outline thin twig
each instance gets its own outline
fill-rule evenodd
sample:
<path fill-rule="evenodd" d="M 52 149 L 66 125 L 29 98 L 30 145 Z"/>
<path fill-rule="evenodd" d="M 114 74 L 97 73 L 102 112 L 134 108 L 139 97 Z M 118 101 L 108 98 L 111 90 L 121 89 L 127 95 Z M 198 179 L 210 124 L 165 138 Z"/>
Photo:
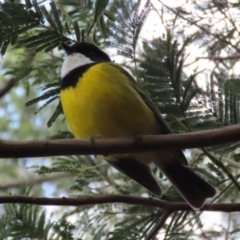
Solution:
<path fill-rule="evenodd" d="M 63 172 L 59 172 L 61 173 L 54 173 L 47 176 L 46 175 L 37 177 L 31 177 L 27 179 L 18 179 L 14 181 L 4 184 L 0 184 L 0 190 L 2 191 L 6 190 L 10 188 L 16 188 L 21 186 L 26 185 L 40 184 L 44 182 L 53 181 L 62 178 L 66 177 L 71 176 L 71 173 Z"/>
<path fill-rule="evenodd" d="M 159 222 L 157 223 L 150 233 L 146 238 L 145 240 L 151 240 L 156 236 L 159 231 L 163 226 L 168 218 L 172 212 L 170 211 L 166 211 L 163 215 Z"/>
<path fill-rule="evenodd" d="M 240 186 L 237 181 L 232 174 L 223 163 L 212 155 L 209 151 L 204 148 L 202 148 L 203 153 L 218 167 L 226 174 L 233 183 L 238 190 L 239 192 L 240 190 Z"/>
<path fill-rule="evenodd" d="M 237 162 L 229 158 L 221 156 L 220 154 L 212 154 L 211 152 L 212 156 L 216 157 L 214 158 L 218 158 L 220 159 L 221 157 L 221 161 L 225 162 L 235 167 L 240 168 L 240 163 Z M 191 152 L 198 154 L 202 154 L 204 152 L 199 149 L 192 149 Z"/>
<path fill-rule="evenodd" d="M 230 41 L 220 37 L 220 35 L 213 33 L 208 29 L 210 29 L 209 27 L 205 27 L 201 25 L 199 25 L 196 21 L 192 20 L 191 20 L 189 16 L 185 17 L 184 14 L 181 14 L 181 11 L 175 10 L 175 9 L 170 7 L 161 0 L 158 1 L 169 10 L 183 19 L 200 29 L 204 32 L 210 36 L 211 36 L 215 39 L 217 39 L 223 43 L 226 44 L 230 45 L 233 48 L 238 52 L 240 52 L 240 49 L 239 49 Z"/>
<path fill-rule="evenodd" d="M 3 88 L 0 89 L 0 98 L 1 98 L 11 90 L 14 85 L 16 81 L 15 79 L 12 79 L 8 81 Z"/>
<path fill-rule="evenodd" d="M 240 55 L 238 53 L 237 55 L 225 56 L 226 57 L 216 56 L 217 57 L 213 56 L 202 57 L 198 57 L 194 60 L 204 59 L 213 60 L 222 61 L 227 60 L 240 59 Z"/>

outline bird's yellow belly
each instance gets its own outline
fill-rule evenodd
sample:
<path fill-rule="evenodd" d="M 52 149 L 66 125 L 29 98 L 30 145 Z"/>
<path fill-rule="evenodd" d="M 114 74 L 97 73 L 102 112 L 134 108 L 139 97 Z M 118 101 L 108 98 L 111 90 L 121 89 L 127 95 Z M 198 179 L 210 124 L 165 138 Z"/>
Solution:
<path fill-rule="evenodd" d="M 123 81 L 121 82 L 111 79 L 107 80 L 103 78 L 98 78 L 90 75 L 84 76 L 84 79 L 79 80 L 77 86 L 68 88 L 61 91 L 61 100 L 64 113 L 67 122 L 70 129 L 76 138 L 86 139 L 86 138 L 99 136 L 101 138 L 108 138 L 125 137 L 131 134 L 138 134 L 142 135 L 151 134 L 157 134 L 159 130 L 158 124 L 153 113 L 132 86 L 128 83 Z"/>
<path fill-rule="evenodd" d="M 89 69 L 79 81 L 75 87 L 71 87 L 61 90 L 60 96 L 65 117 L 69 127 L 75 137 L 81 139 L 86 139 L 90 137 L 110 138 L 127 137 L 131 134 L 147 135 L 158 134 L 160 133 L 160 128 L 155 116 L 151 109 L 147 105 L 135 89 L 128 77 L 120 72 L 116 75 L 114 67 L 106 64 L 98 64 L 93 70 Z M 159 155 L 156 151 L 151 153 L 142 153 L 130 154 L 136 159 L 144 164 L 148 164 Z M 108 156 L 107 159 L 114 162 L 115 156 Z M 112 76 L 116 76 L 113 80 Z"/>

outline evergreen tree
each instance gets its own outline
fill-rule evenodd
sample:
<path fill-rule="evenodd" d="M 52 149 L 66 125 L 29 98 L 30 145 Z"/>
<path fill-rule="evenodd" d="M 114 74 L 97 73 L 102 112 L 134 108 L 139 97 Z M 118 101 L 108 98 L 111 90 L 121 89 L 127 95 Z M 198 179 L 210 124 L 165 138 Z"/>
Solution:
<path fill-rule="evenodd" d="M 240 3 L 216 0 L 204 2 L 200 1 L 185 1 L 181 6 L 171 7 L 160 1 L 118 1 L 96 0 L 75 1 L 71 0 L 48 1 L 25 0 L 25 2 L 5 2 L 0 4 L 0 46 L 2 58 L 0 82 L 1 86 L 0 93 L 0 119 L 1 139 L 16 140 L 74 138 L 66 127 L 59 97 L 60 67 L 63 59 L 62 42 L 69 44 L 79 41 L 86 41 L 94 43 L 107 51 L 113 59 L 117 56 L 121 56 L 122 64 L 135 78 L 138 83 L 159 109 L 175 134 L 214 129 L 239 123 L 239 96 L 240 88 L 238 62 L 240 56 L 238 18 Z M 108 203 L 96 205 L 92 204 L 75 207 L 64 206 L 51 210 L 29 204 L 24 204 L 20 196 L 18 202 L 3 204 L 0 222 L 0 239 L 112 239 L 153 239 L 158 234 L 159 239 L 215 239 L 224 233 L 228 239 L 238 239 L 239 233 L 237 214 L 222 214 L 226 219 L 216 222 L 219 228 L 203 226 L 211 219 L 204 217 L 204 213 L 184 210 L 172 210 L 139 204 Z M 97 197 L 113 194 L 152 197 L 147 190 L 93 156 L 73 156 L 33 159 L 30 155 L 28 159 L 3 159 L 1 164 L 3 184 L 0 188 L 2 195 L 15 194 L 24 196 L 43 197 L 74 197 L 82 199 L 87 196 Z M 238 203 L 240 188 L 238 181 L 239 175 L 239 142 L 230 143 L 185 151 L 191 167 L 201 176 L 219 189 L 219 194 L 211 201 L 215 203 Z M 161 172 L 154 170 L 163 188 L 164 200 L 175 203 L 183 200 Z M 158 30 L 157 37 L 149 39 L 147 30 L 154 15 Z M 34 168 L 35 175 L 31 169 L 24 170 L 30 166 Z M 232 211 L 228 210 L 222 207 L 221 212 Z M 115 49 L 115 55 L 110 51 Z M 22 178 L 25 173 L 26 179 Z M 217 216 L 212 213 L 211 217 Z"/>

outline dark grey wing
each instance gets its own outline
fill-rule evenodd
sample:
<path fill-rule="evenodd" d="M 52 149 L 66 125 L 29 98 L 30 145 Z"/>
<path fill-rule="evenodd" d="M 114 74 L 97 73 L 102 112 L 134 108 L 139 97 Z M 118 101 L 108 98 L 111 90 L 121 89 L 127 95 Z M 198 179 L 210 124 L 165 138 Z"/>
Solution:
<path fill-rule="evenodd" d="M 152 110 L 156 117 L 161 129 L 161 133 L 164 134 L 171 134 L 173 133 L 169 126 L 168 126 L 166 122 L 161 115 L 159 111 L 149 98 L 142 92 L 139 92 L 140 95 L 145 102 L 151 110 Z M 174 155 L 177 160 L 184 166 L 188 166 L 188 162 L 185 156 L 181 150 L 171 150 L 171 151 Z"/>
<path fill-rule="evenodd" d="M 131 81 L 133 88 L 137 91 L 140 96 L 148 106 L 153 112 L 159 124 L 161 130 L 161 134 L 171 134 L 173 133 L 169 126 L 168 125 L 162 117 L 161 114 L 154 104 L 152 102 L 144 93 L 138 86 L 136 82 L 132 76 L 125 70 L 121 67 L 113 63 L 110 64 L 121 70 L 123 74 L 125 74 L 130 81 Z M 180 164 L 181 164 L 184 166 L 188 166 L 188 163 L 185 156 L 181 150 L 173 150 L 171 151 L 174 155 L 176 160 L 178 160 Z"/>
<path fill-rule="evenodd" d="M 159 185 L 152 173 L 151 169 L 147 166 L 139 162 L 134 159 L 129 157 L 130 158 L 118 158 L 114 161 L 110 161 L 106 159 L 108 163 L 109 163 L 115 168 L 127 176 L 131 178 L 151 192 L 159 197 L 162 195 L 160 186 Z"/>
<path fill-rule="evenodd" d="M 155 161 L 155 163 L 167 177 L 186 201 L 190 204 L 193 209 L 200 209 L 205 203 L 206 199 L 214 197 L 216 194 L 216 188 L 195 173 L 188 167 L 184 166 L 176 160 L 175 154 L 171 156 L 166 159 L 161 158 L 162 161 Z M 161 162 L 168 162 L 168 164 L 164 164 Z"/>

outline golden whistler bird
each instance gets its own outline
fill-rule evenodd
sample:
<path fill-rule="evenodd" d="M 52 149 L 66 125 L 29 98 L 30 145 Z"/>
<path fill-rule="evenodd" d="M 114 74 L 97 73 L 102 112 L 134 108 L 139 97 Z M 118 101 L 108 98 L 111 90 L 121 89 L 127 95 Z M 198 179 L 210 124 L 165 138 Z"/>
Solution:
<path fill-rule="evenodd" d="M 172 133 L 168 126 L 162 118 L 160 113 L 150 100 L 138 86 L 131 75 L 120 66 L 112 63 L 108 55 L 92 44 L 83 42 L 69 46 L 63 43 L 62 45 L 67 54 L 67 56 L 61 68 L 61 91 L 60 96 L 64 114 L 69 127 L 76 138 L 83 139 L 99 136 L 103 139 L 108 138 L 113 138 L 128 137 L 132 134 L 145 135 L 168 134 Z M 188 163 L 182 151 L 178 150 L 163 150 L 151 152 L 111 155 L 104 157 L 111 165 L 146 188 L 151 192 L 159 197 L 162 195 L 161 189 L 151 170 L 150 165 L 155 164 L 167 177 L 174 186 L 193 209 L 200 209 L 204 204 L 206 199 L 215 196 L 216 192 L 215 188 L 196 174 L 188 167 Z"/>

